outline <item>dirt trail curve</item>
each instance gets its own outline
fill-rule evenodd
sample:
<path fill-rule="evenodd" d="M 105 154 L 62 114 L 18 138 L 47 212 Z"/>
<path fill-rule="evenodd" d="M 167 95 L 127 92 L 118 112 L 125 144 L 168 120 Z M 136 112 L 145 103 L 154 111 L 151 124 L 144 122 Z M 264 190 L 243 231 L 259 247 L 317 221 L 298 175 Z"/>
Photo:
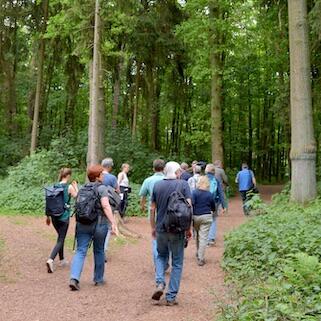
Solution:
<path fill-rule="evenodd" d="M 114 239 L 111 251 L 111 258 L 106 267 L 106 285 L 101 287 L 94 287 L 92 280 L 92 254 L 87 258 L 81 280 L 81 292 L 71 292 L 68 286 L 69 268 L 57 268 L 53 274 L 47 274 L 45 262 L 54 242 L 55 234 L 52 227 L 48 228 L 44 223 L 44 218 L 20 217 L 0 217 L 0 321 L 46 321 L 63 320 L 100 321 L 104 320 L 123 321 L 158 321 L 162 320 L 181 321 L 207 321 L 215 319 L 215 302 L 224 296 L 223 272 L 219 265 L 223 252 L 223 235 L 240 224 L 245 220 L 241 210 L 241 203 L 238 196 L 230 200 L 228 214 L 218 218 L 218 238 L 216 246 L 208 249 L 206 254 L 207 264 L 202 267 L 197 266 L 195 258 L 195 244 L 192 240 L 186 250 L 183 277 L 178 298 L 179 305 L 174 307 L 158 306 L 152 305 L 150 297 L 154 288 L 154 274 L 151 253 L 151 244 L 149 223 L 145 218 L 129 218 L 128 226 L 142 234 L 143 238 L 136 242 L 121 242 Z M 260 190 L 265 200 L 269 200 L 272 194 L 280 190 L 279 186 L 262 186 Z M 69 230 L 67 245 L 71 248 L 73 229 L 73 225 Z M 67 250 L 67 257 L 70 261 L 73 253 Z"/>

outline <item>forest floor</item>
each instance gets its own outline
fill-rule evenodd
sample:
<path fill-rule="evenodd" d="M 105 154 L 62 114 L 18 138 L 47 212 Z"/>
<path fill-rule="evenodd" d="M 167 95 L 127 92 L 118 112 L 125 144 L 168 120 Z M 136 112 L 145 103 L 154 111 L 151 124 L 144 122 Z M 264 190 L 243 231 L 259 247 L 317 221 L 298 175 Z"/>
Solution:
<path fill-rule="evenodd" d="M 80 284 L 81 288 L 80 292 L 71 292 L 68 286 L 69 278 L 69 267 L 57 268 L 53 274 L 48 274 L 45 264 L 47 258 L 54 244 L 55 234 L 53 227 L 46 226 L 44 217 L 38 218 L 27 216 L 0 216 L 0 321 L 22 321 L 81 320 L 100 321 L 104 320 L 125 321 L 158 321 L 162 320 L 181 321 L 205 321 L 214 320 L 220 304 L 228 299 L 228 289 L 224 285 L 224 273 L 220 266 L 224 248 L 223 236 L 246 220 L 242 212 L 240 196 L 230 199 L 228 213 L 218 217 L 218 234 L 216 246 L 208 248 L 206 252 L 207 263 L 202 267 L 197 266 L 195 255 L 195 240 L 191 241 L 185 253 L 184 268 L 180 291 L 178 297 L 179 305 L 172 307 L 153 305 L 151 298 L 154 288 L 154 269 L 152 261 L 150 227 L 146 218 L 129 218 L 127 223 L 128 227 L 140 233 L 143 237 L 138 240 L 126 240 L 114 237 L 111 245 L 105 273 L 106 282 L 105 286 L 95 287 L 92 282 L 93 258 L 92 253 L 87 257 Z M 272 194 L 279 192 L 282 186 L 260 186 L 260 192 L 264 200 L 269 202 Z M 71 224 L 66 242 L 66 256 L 71 262 L 74 225 Z"/>

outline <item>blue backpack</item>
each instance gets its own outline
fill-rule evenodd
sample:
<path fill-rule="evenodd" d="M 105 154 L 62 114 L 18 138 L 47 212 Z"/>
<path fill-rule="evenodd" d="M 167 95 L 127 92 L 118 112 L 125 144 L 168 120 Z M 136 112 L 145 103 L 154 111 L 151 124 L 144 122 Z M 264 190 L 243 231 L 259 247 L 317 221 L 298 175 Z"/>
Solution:
<path fill-rule="evenodd" d="M 215 177 L 211 178 L 209 176 L 210 186 L 210 191 L 213 195 L 216 203 L 218 200 L 218 185 L 217 181 Z"/>

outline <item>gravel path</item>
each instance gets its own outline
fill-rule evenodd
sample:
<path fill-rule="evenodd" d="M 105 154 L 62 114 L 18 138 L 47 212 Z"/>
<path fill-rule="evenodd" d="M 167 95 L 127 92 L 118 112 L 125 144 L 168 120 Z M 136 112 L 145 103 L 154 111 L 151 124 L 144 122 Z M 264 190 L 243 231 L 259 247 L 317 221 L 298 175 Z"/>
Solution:
<path fill-rule="evenodd" d="M 206 253 L 207 264 L 201 268 L 196 264 L 195 253 L 195 242 L 191 241 L 185 253 L 183 277 L 178 298 L 179 306 L 171 307 L 153 305 L 150 298 L 154 288 L 154 272 L 152 263 L 150 229 L 146 218 L 130 218 L 127 223 L 130 228 L 142 234 L 142 238 L 137 241 L 117 239 L 113 239 L 110 251 L 110 259 L 106 267 L 106 286 L 94 287 L 92 280 L 92 254 L 87 257 L 81 280 L 81 292 L 71 292 L 68 287 L 69 275 L 69 268 L 57 268 L 53 274 L 47 274 L 45 262 L 54 243 L 55 235 L 53 228 L 45 226 L 45 219 L 21 216 L 0 216 L 0 316 L 0 321 L 44 321 L 65 320 L 100 321 L 104 320 L 123 321 L 158 321 L 162 320 L 181 321 L 203 321 L 214 320 L 220 303 L 225 298 L 224 275 L 220 263 L 223 253 L 223 235 L 246 220 L 242 214 L 240 198 L 236 197 L 230 200 L 228 214 L 218 217 L 218 234 L 217 245 L 208 249 Z M 73 223 L 68 231 L 66 256 L 70 262 L 73 256 L 71 251 L 74 227 Z M 272 194 L 280 190 L 280 186 L 260 187 L 263 198 L 268 201 Z M 1 239 L 5 245 L 1 247 Z"/>

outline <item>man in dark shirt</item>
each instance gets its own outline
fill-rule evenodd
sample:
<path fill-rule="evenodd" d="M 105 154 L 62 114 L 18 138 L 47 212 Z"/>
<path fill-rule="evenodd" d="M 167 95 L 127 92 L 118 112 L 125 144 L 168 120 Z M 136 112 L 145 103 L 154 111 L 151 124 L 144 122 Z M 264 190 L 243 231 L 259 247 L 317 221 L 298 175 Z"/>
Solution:
<path fill-rule="evenodd" d="M 175 162 L 168 162 L 165 167 L 165 179 L 156 183 L 154 187 L 152 197 L 150 222 L 152 231 L 152 237 L 156 238 L 158 255 L 156 261 L 156 289 L 151 299 L 158 301 L 162 296 L 166 286 L 165 277 L 165 271 L 168 260 L 169 252 L 172 256 L 172 267 L 168 289 L 166 295 L 166 304 L 170 306 L 177 304 L 176 300 L 176 296 L 178 292 L 183 268 L 184 250 L 184 243 L 185 237 L 190 238 L 192 234 L 191 226 L 186 232 L 176 234 L 167 232 L 164 228 L 163 223 L 164 218 L 167 212 L 167 207 L 168 199 L 172 192 L 176 191 L 181 192 L 190 204 L 191 206 L 191 193 L 188 183 L 184 180 L 179 179 L 181 173 L 179 164 Z M 157 209 L 157 215 L 155 221 L 155 213 Z"/>
<path fill-rule="evenodd" d="M 182 173 L 181 174 L 180 179 L 182 179 L 186 181 L 188 181 L 189 178 L 193 176 L 189 171 L 188 172 L 189 167 L 187 163 L 184 162 L 180 165 Z"/>

